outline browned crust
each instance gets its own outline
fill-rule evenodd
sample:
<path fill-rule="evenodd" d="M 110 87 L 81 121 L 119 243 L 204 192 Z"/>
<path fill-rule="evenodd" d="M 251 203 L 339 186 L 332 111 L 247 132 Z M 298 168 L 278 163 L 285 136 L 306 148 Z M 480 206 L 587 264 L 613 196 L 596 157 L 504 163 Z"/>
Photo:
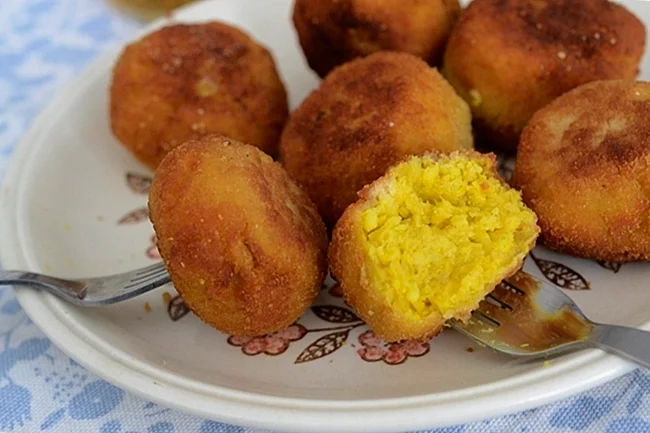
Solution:
<path fill-rule="evenodd" d="M 544 242 L 550 247 L 569 254 L 600 260 L 622 262 L 650 259 L 650 125 L 648 118 L 650 111 L 650 82 L 617 81 L 594 82 L 570 91 L 537 113 L 523 132 L 513 179 L 514 184 L 522 190 L 524 201 L 538 214 Z"/>
<path fill-rule="evenodd" d="M 174 149 L 165 157 L 156 173 L 151 187 L 149 203 L 150 214 L 157 237 L 157 245 L 175 286 L 184 301 L 203 321 L 228 334 L 256 336 L 281 330 L 298 319 L 309 306 L 319 291 L 326 274 L 327 233 L 314 205 L 277 162 L 255 147 L 222 137 L 208 136 L 196 141 L 190 141 Z"/>
<path fill-rule="evenodd" d="M 359 200 L 348 207 L 334 229 L 328 253 L 330 272 L 340 285 L 345 299 L 376 333 L 386 341 L 414 340 L 423 340 L 431 338 L 443 330 L 446 321 L 438 314 L 432 315 L 416 323 L 407 321 L 382 298 L 376 294 L 371 282 L 364 274 L 366 258 L 362 248 L 362 241 L 356 215 L 369 205 L 369 200 L 374 196 L 383 194 L 389 184 L 390 168 L 386 174 L 359 192 Z M 493 176 L 501 180 L 504 185 L 508 186 L 498 174 L 496 170 L 496 158 L 494 154 L 483 154 L 470 150 L 462 150 L 451 153 L 450 157 L 457 153 L 463 153 L 473 158 L 488 159 L 492 168 Z M 502 277 L 486 285 L 483 296 L 491 292 L 503 278 L 507 278 L 517 272 L 523 264 L 523 258 L 516 266 L 505 272 Z M 456 319 L 467 320 L 473 310 L 477 308 L 481 298 L 465 310 L 457 312 Z M 425 154 L 435 159 L 448 157 L 440 152 L 429 152 Z M 529 248 L 534 248 L 534 239 Z"/>
<path fill-rule="evenodd" d="M 383 174 L 387 168 L 407 154 L 418 154 L 433 149 L 450 151 L 463 147 L 472 147 L 471 122 L 469 108 L 437 71 L 415 56 L 402 53 L 380 52 L 361 59 L 354 60 L 337 68 L 323 81 L 318 89 L 310 94 L 292 114 L 283 132 L 280 145 L 281 158 L 286 169 L 306 190 L 317 206 L 327 225 L 332 228 L 347 206 L 355 201 L 357 191 Z"/>
<path fill-rule="evenodd" d="M 335 67 L 355 58 L 365 56 L 381 50 L 406 52 L 417 56 L 432 64 L 436 64 L 440 59 L 450 32 L 460 13 L 460 6 L 457 0 L 405 0 L 397 2 L 393 0 L 295 0 L 292 19 L 309 66 L 320 76 L 324 77 Z"/>
<path fill-rule="evenodd" d="M 522 129 L 535 112 L 565 92 L 581 84 L 600 79 L 631 79 L 637 76 L 645 45 L 645 28 L 641 21 L 621 5 L 605 0 L 475 0 L 465 9 L 451 35 L 446 49 L 443 73 L 462 97 L 471 102 L 470 89 L 480 92 L 482 103 L 473 107 L 473 114 L 478 132 L 491 141 L 493 146 L 512 149 L 516 148 Z"/>
<path fill-rule="evenodd" d="M 127 46 L 114 67 L 110 93 L 111 127 L 115 135 L 136 157 L 153 170 L 167 152 L 185 141 L 214 133 L 226 135 L 252 144 L 272 155 L 276 153 L 280 134 L 288 115 L 287 96 L 270 53 L 245 33 L 231 26 L 217 22 L 201 24 L 175 24 L 162 28 Z M 198 94 L 196 88 L 201 81 L 208 93 Z"/>

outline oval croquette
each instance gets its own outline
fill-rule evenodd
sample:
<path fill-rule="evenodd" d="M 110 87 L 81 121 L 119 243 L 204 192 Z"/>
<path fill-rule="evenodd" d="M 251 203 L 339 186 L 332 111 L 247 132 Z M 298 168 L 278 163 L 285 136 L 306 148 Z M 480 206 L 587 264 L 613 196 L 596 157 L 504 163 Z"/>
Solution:
<path fill-rule="evenodd" d="M 534 213 L 524 205 L 518 192 L 507 185 L 496 173 L 495 155 L 483 155 L 473 151 L 457 151 L 448 155 L 432 154 L 410 158 L 390 168 L 384 176 L 361 191 L 359 201 L 347 208 L 334 230 L 329 252 L 330 271 L 339 282 L 346 300 L 380 337 L 388 341 L 429 338 L 441 331 L 446 321 L 452 319 L 466 320 L 484 297 L 503 279 L 515 273 L 534 244 L 539 231 Z"/>
<path fill-rule="evenodd" d="M 295 0 L 293 12 L 293 21 L 304 53 L 310 67 L 321 77 L 325 77 L 333 68 L 357 57 L 362 57 L 382 50 L 406 52 L 417 56 L 432 64 L 438 63 L 442 56 L 447 38 L 460 13 L 459 0 L 404 0 L 397 2 L 393 0 Z"/>
<path fill-rule="evenodd" d="M 477 139 L 494 148 L 516 149 L 522 129 L 535 112 L 565 92 L 587 82 L 604 79 L 633 79 L 637 75 L 645 44 L 645 29 L 643 23 L 621 5 L 607 0 L 474 0 L 463 13 L 451 35 L 445 52 L 443 73 L 457 91 L 472 107 Z"/>
<path fill-rule="evenodd" d="M 327 233 L 314 205 L 277 162 L 255 147 L 222 137 L 211 136 L 195 141 L 190 141 L 172 150 L 162 161 L 151 185 L 149 208 L 157 239 L 157 246 L 178 292 L 190 309 L 204 321 L 223 332 L 235 335 L 257 336 L 281 330 L 296 321 L 309 306 L 321 288 L 326 272 Z"/>
<path fill-rule="evenodd" d="M 592 82 L 572 90 L 535 114 L 523 132 L 513 176 L 513 185 L 521 189 L 525 202 L 538 214 L 543 240 L 550 248 L 573 255 L 605 261 L 624 262 L 650 259 L 650 83 L 616 80 Z"/>
<path fill-rule="evenodd" d="M 127 46 L 115 65 L 110 90 L 111 127 L 116 137 L 143 163 L 154 170 L 167 152 L 185 141 L 214 133 L 228 136 L 256 146 L 272 156 L 276 153 L 280 134 L 288 115 L 287 96 L 270 53 L 246 34 L 236 28 L 217 22 L 202 24 L 176 24 L 164 27 Z"/>
<path fill-rule="evenodd" d="M 409 54 L 390 52 L 379 52 L 364 58 L 356 59 L 337 68 L 325 78 L 318 89 L 309 95 L 292 114 L 283 132 L 280 147 L 281 158 L 286 169 L 306 190 L 317 206 L 327 225 L 331 228 L 347 206 L 355 201 L 357 191 L 383 174 L 387 168 L 407 155 L 423 153 L 433 149 L 447 151 L 473 147 L 470 110 L 467 105 L 437 71 L 418 58 Z"/>

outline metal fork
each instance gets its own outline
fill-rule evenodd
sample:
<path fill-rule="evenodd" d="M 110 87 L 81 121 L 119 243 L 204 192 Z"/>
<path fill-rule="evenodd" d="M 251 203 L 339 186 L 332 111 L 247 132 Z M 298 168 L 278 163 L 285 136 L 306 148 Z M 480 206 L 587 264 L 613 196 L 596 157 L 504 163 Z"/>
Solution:
<path fill-rule="evenodd" d="M 479 306 L 468 322 L 453 321 L 450 326 L 495 350 L 510 355 L 528 357 L 546 357 L 587 348 L 599 348 L 625 357 L 643 366 L 650 368 L 650 332 L 633 328 L 595 323 L 588 319 L 570 297 L 555 286 L 541 281 L 524 272 L 520 271 L 500 284 Z"/>
<path fill-rule="evenodd" d="M 145 293 L 170 282 L 170 278 L 163 263 L 161 263 L 142 268 L 129 272 L 101 277 L 82 279 L 64 279 L 32 272 L 14 271 L 0 271 L 0 285 L 12 285 L 29 286 L 46 291 L 64 300 L 76 305 L 93 307 L 113 304 Z"/>

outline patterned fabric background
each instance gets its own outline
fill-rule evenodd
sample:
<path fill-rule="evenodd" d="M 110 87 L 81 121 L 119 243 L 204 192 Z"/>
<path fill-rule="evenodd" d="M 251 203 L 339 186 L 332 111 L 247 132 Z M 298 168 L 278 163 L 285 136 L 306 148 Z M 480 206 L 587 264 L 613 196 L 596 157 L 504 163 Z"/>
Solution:
<path fill-rule="evenodd" d="M 167 409 L 137 398 L 89 373 L 54 347 L 24 314 L 10 289 L 2 288 L 0 292 L 0 432 L 41 432 L 156 433 L 190 432 L 205 433 L 262 433 L 257 431 L 204 420 Z M 32 120 L 60 86 L 74 77 L 84 65 L 109 47 L 113 47 L 133 34 L 141 25 L 120 15 L 101 0 L 1 0 L 0 5 L 0 177 L 4 172 L 8 158 Z M 549 406 L 506 417 L 468 425 L 435 430 L 439 433 L 528 432 L 573 432 L 580 431 L 616 433 L 650 432 L 650 375 L 639 370 L 592 391 Z"/>

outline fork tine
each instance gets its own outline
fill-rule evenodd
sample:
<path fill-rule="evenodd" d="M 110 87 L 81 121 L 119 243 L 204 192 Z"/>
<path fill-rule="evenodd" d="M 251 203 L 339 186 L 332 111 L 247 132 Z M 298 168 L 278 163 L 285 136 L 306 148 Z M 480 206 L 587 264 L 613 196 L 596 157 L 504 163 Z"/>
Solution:
<path fill-rule="evenodd" d="M 475 317 L 479 320 L 484 324 L 495 327 L 499 327 L 500 323 L 485 313 L 479 310 L 477 310 L 472 313 L 474 317 Z"/>
<path fill-rule="evenodd" d="M 146 274 L 137 276 L 134 277 L 129 280 L 129 284 L 138 283 L 138 282 L 147 280 L 154 279 L 165 274 L 167 272 L 165 267 L 164 266 L 160 266 L 157 270 L 153 270 L 150 272 Z"/>
<path fill-rule="evenodd" d="M 513 283 L 509 282 L 508 280 L 504 279 L 500 285 L 502 285 L 515 292 L 521 295 L 526 295 L 526 291 L 525 291 L 518 286 Z"/>
<path fill-rule="evenodd" d="M 489 302 L 498 307 L 509 311 L 513 311 L 513 307 L 512 306 L 501 299 L 498 298 L 491 294 L 490 294 L 486 296 L 486 301 Z"/>
<path fill-rule="evenodd" d="M 517 301 L 524 297 L 528 296 L 530 295 L 526 293 L 516 292 L 510 289 L 508 285 L 501 283 L 495 287 L 495 289 L 491 292 L 489 296 L 493 298 L 498 300 L 498 302 L 504 303 L 510 306 L 511 308 L 518 303 Z"/>
<path fill-rule="evenodd" d="M 526 293 L 521 287 L 525 285 L 516 285 L 511 282 L 504 281 L 496 286 L 494 290 L 487 296 L 485 300 L 480 303 L 478 310 L 483 312 L 498 322 L 502 323 L 509 318 L 513 311 L 517 309 L 528 296 L 533 297 L 535 293 Z"/>
<path fill-rule="evenodd" d="M 477 311 L 485 315 L 498 323 L 500 322 L 499 318 L 501 314 L 506 313 L 504 314 L 509 314 L 508 310 L 504 310 L 500 307 L 484 299 L 479 305 Z"/>
<path fill-rule="evenodd" d="M 124 284 L 124 290 L 130 290 L 134 288 L 142 285 L 146 285 L 153 281 L 157 281 L 166 276 L 168 276 L 166 271 L 164 270 L 152 275 L 147 278 L 141 278 L 136 281 L 130 281 Z"/>
<path fill-rule="evenodd" d="M 141 281 L 135 284 L 124 285 L 124 290 L 131 292 L 138 292 L 145 288 L 151 287 L 154 284 L 154 288 L 165 284 L 171 281 L 170 277 L 163 272 L 161 275 L 144 280 Z"/>
<path fill-rule="evenodd" d="M 134 272 L 134 276 L 140 276 L 149 274 L 153 272 L 156 272 L 162 268 L 165 268 L 164 263 L 160 262 L 146 267 L 138 270 L 139 271 Z"/>
<path fill-rule="evenodd" d="M 522 296 L 526 295 L 533 296 L 539 291 L 543 283 L 538 279 L 520 269 L 517 273 L 503 280 L 497 289 L 507 289 Z"/>

